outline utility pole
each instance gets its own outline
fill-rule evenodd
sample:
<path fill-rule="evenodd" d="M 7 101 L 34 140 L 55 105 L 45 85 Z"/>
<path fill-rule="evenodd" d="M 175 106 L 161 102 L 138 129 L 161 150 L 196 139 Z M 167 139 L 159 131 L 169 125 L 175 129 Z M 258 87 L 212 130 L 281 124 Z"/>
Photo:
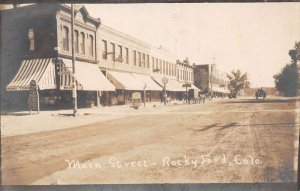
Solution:
<path fill-rule="evenodd" d="M 143 98 L 144 102 L 143 100 L 144 104 L 144 108 L 145 107 L 146 101 L 146 88 L 147 86 L 145 82 L 144 86 L 143 91 L 144 89 L 143 94 L 144 92 L 143 97 Z"/>
<path fill-rule="evenodd" d="M 74 45 L 74 6 L 75 5 L 71 4 L 71 43 L 72 51 L 71 49 L 72 57 L 72 74 L 73 72 L 72 79 L 72 92 L 73 110 L 73 114 L 75 118 L 77 111 L 77 89 L 75 77 L 75 62 Z"/>
<path fill-rule="evenodd" d="M 215 56 L 213 59 L 213 64 L 211 64 L 210 72 L 211 70 L 210 75 L 210 79 L 211 93 L 211 99 L 213 96 L 213 74 L 215 67 Z"/>
<path fill-rule="evenodd" d="M 163 89 L 163 97 L 164 105 L 166 105 L 167 98 L 166 91 L 166 85 L 168 82 L 168 78 L 164 77 L 162 79 L 162 83 L 164 84 Z"/>

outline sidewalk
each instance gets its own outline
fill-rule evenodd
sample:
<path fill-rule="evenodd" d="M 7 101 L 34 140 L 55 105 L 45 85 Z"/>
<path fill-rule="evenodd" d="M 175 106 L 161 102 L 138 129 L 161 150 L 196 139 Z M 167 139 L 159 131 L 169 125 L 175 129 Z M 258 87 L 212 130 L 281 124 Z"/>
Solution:
<path fill-rule="evenodd" d="M 124 118 L 132 116 L 143 115 L 148 114 L 148 115 L 161 113 L 184 108 L 189 107 L 194 104 L 187 104 L 182 101 L 173 101 L 165 106 L 163 103 L 158 102 L 146 103 L 145 108 L 143 104 L 137 109 L 131 108 L 130 105 L 123 105 L 104 107 L 82 108 L 79 109 L 76 117 L 73 117 L 73 113 L 72 109 L 64 110 L 53 110 L 41 111 L 37 115 L 35 111 L 31 116 L 28 111 L 13 112 L 6 114 L 1 114 L 1 136 L 4 137 L 9 136 L 13 136 L 25 134 L 38 133 L 48 131 L 64 129 L 80 126 L 92 124 L 97 122 L 101 122 L 118 119 Z M 217 98 L 210 101 L 206 101 L 205 104 L 219 101 L 222 100 Z"/>
<path fill-rule="evenodd" d="M 12 112 L 7 114 L 1 115 L 1 137 L 14 136 L 24 134 L 37 133 L 42 132 L 69 128 L 101 122 L 111 120 L 125 118 L 129 116 L 136 115 L 142 115 L 146 113 L 150 113 L 165 112 L 183 107 L 188 106 L 181 101 L 174 101 L 165 105 L 159 102 L 146 103 L 145 108 L 143 104 L 138 109 L 134 109 L 127 105 L 112 106 L 106 107 L 83 108 L 78 110 L 78 115 L 74 118 L 72 109 L 65 110 L 45 111 L 41 111 L 37 115 L 34 111 L 32 115 L 29 115 L 29 111 Z"/>

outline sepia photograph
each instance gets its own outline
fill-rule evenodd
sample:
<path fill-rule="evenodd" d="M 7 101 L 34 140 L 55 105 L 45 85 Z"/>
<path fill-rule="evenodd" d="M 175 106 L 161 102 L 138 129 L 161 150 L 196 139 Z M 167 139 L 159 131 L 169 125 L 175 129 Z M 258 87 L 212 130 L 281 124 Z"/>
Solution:
<path fill-rule="evenodd" d="M 270 3 L 130 3 L 116 4 L 58 3 L 0 4 L 1 48 L 0 66 L 1 90 L 1 183 L 7 191 L 14 185 L 144 185 L 184 185 L 181 189 L 169 187 L 165 189 L 152 188 L 152 190 L 201 190 L 205 185 L 207 190 L 224 190 L 208 187 L 220 184 L 238 186 L 227 190 L 244 190 L 244 185 L 253 186 L 248 190 L 298 190 L 299 171 L 298 160 L 299 151 L 300 99 L 300 2 Z"/>

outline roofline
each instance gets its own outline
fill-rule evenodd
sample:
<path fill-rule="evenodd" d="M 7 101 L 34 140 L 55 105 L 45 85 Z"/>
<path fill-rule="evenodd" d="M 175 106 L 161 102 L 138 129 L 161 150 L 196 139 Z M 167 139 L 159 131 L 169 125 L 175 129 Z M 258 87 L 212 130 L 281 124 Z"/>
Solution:
<path fill-rule="evenodd" d="M 139 43 L 143 45 L 148 46 L 153 49 L 155 49 L 161 51 L 162 51 L 171 55 L 174 56 L 170 51 L 163 48 L 160 48 L 155 46 L 151 44 L 134 37 L 126 33 L 120 31 L 116 29 L 110 27 L 103 24 L 101 24 L 101 28 L 106 29 L 104 30 L 108 30 L 117 34 L 121 36 L 123 36 L 131 40 Z"/>
<path fill-rule="evenodd" d="M 89 14 L 86 8 L 85 7 L 84 5 L 81 9 L 85 10 L 87 13 L 87 18 L 95 23 L 98 28 L 101 24 L 101 22 L 100 18 L 95 18 L 89 15 Z M 60 4 L 60 6 L 66 9 L 71 12 L 71 7 L 65 4 Z M 80 11 L 81 10 L 74 9 L 75 14 L 76 13 Z"/>

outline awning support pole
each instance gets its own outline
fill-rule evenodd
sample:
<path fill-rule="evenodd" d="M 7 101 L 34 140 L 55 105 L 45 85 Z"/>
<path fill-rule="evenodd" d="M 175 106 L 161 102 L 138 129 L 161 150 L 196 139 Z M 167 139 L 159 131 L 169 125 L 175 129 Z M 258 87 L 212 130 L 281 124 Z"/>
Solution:
<path fill-rule="evenodd" d="M 38 115 L 40 111 L 40 101 L 39 92 L 37 88 L 37 111 Z"/>
<path fill-rule="evenodd" d="M 143 88 L 143 93 L 144 93 L 143 97 L 144 101 L 143 99 L 144 103 L 144 107 L 145 107 L 146 99 L 146 86 L 147 88 L 146 84 L 146 82 Z"/>
<path fill-rule="evenodd" d="M 97 105 L 99 108 L 100 104 L 100 94 L 98 90 L 97 92 L 97 96 L 96 94 L 97 98 Z"/>
<path fill-rule="evenodd" d="M 164 105 L 166 105 L 166 98 L 167 100 L 166 91 L 166 84 L 164 83 L 163 97 L 164 99 Z"/>

